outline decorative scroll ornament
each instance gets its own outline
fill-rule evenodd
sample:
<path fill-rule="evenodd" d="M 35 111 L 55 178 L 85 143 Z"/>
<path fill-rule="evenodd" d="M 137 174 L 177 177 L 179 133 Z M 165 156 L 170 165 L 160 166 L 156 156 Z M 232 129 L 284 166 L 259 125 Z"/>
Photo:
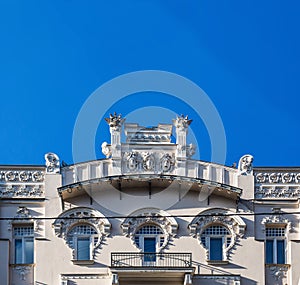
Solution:
<path fill-rule="evenodd" d="M 112 154 L 111 145 L 106 142 L 103 142 L 101 146 L 102 150 L 102 153 L 107 157 L 105 158 L 109 158 Z"/>
<path fill-rule="evenodd" d="M 172 158 L 169 154 L 164 154 L 160 160 L 160 167 L 163 172 L 167 172 L 171 170 L 171 169 L 174 165 L 175 160 L 174 160 L 173 156 Z"/>
<path fill-rule="evenodd" d="M 130 214 L 128 218 L 121 224 L 121 227 L 125 236 L 130 237 L 133 243 L 135 243 L 135 233 L 142 227 L 146 225 L 155 225 L 162 229 L 165 237 L 163 243 L 160 247 L 160 250 L 162 250 L 168 245 L 171 240 L 177 233 L 178 225 L 175 219 L 166 212 L 155 208 L 145 208 L 134 212 Z"/>
<path fill-rule="evenodd" d="M 240 158 L 238 166 L 239 174 L 242 175 L 253 175 L 253 156 L 248 154 L 249 155 L 245 155 Z"/>
<path fill-rule="evenodd" d="M 73 244 L 70 244 L 68 238 L 68 233 L 74 226 L 82 224 L 90 225 L 96 230 L 98 239 L 96 244 L 93 247 L 93 257 L 96 251 L 104 241 L 106 236 L 108 236 L 110 232 L 111 225 L 109 222 L 100 212 L 90 208 L 84 207 L 77 207 L 68 210 L 63 213 L 56 219 L 52 225 L 54 229 L 56 236 L 63 238 L 70 248 L 73 249 L 73 255 L 74 253 L 74 249 Z"/>
<path fill-rule="evenodd" d="M 155 164 L 155 159 L 153 154 L 148 152 L 143 154 L 143 169 L 147 171 L 149 171 L 154 170 Z"/>
<path fill-rule="evenodd" d="M 190 124 L 191 124 L 192 120 L 190 119 L 188 119 L 188 115 L 185 116 L 183 115 L 179 116 L 177 116 L 177 118 L 173 120 L 173 122 L 174 126 L 178 129 L 183 130 L 187 129 Z"/>
<path fill-rule="evenodd" d="M 53 174 L 60 173 L 60 164 L 59 157 L 54 153 L 53 153 L 50 152 L 45 154 L 46 168 L 46 172 L 49 173 Z"/>
<path fill-rule="evenodd" d="M 189 225 L 190 232 L 192 236 L 198 239 L 201 245 L 205 248 L 206 252 L 207 259 L 209 259 L 209 249 L 204 246 L 201 241 L 201 235 L 207 227 L 217 224 L 218 225 L 222 225 L 228 229 L 231 235 L 231 240 L 229 245 L 225 248 L 223 248 L 224 257 L 226 257 L 226 261 L 229 257 L 230 251 L 234 246 L 238 239 L 243 237 L 244 233 L 245 233 L 246 225 L 242 219 L 238 216 L 227 210 L 218 208 L 213 208 L 215 209 L 206 210 L 197 215 Z"/>
<path fill-rule="evenodd" d="M 118 116 L 116 112 L 113 113 L 115 114 L 110 114 L 110 116 L 109 118 L 105 118 L 105 120 L 108 124 L 111 130 L 118 131 L 120 131 L 121 127 L 125 120 L 126 119 L 121 117 L 123 116 L 120 114 Z"/>

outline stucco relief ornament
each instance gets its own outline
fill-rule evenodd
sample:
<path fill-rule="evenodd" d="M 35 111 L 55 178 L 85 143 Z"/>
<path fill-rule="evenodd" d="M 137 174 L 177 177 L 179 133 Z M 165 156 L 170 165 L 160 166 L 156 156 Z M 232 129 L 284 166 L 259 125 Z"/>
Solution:
<path fill-rule="evenodd" d="M 161 159 L 160 162 L 160 166 L 162 171 L 165 172 L 170 171 L 172 167 L 174 164 L 174 158 L 173 158 L 168 154 L 164 154 Z"/>
<path fill-rule="evenodd" d="M 140 161 L 140 157 L 139 157 L 138 153 L 134 152 L 129 152 L 131 153 L 126 153 L 127 165 L 128 169 L 132 171 L 137 169 L 139 161 Z"/>
<path fill-rule="evenodd" d="M 46 168 L 46 173 L 51 173 L 53 174 L 60 173 L 60 164 L 59 157 L 54 153 L 53 153 L 50 152 L 45 154 Z"/>
<path fill-rule="evenodd" d="M 154 155 L 152 153 L 148 153 L 148 152 L 144 154 L 143 159 L 143 166 L 144 170 L 151 171 L 149 170 L 154 170 L 155 162 Z"/>
<path fill-rule="evenodd" d="M 240 176 L 241 175 L 253 175 L 253 156 L 248 154 L 243 156 L 242 156 L 239 161 L 238 168 Z"/>
<path fill-rule="evenodd" d="M 121 117 L 123 116 L 120 114 L 118 116 L 116 112 L 113 113 L 115 114 L 110 114 L 110 116 L 109 118 L 105 118 L 105 120 L 108 124 L 111 130 L 118 131 L 119 131 L 122 125 L 125 120 L 126 119 Z"/>
<path fill-rule="evenodd" d="M 191 124 L 192 120 L 190 119 L 188 119 L 188 115 L 184 116 L 183 114 L 180 116 L 176 116 L 178 117 L 174 120 L 173 121 L 174 126 L 179 129 L 183 130 L 187 128 Z"/>
<path fill-rule="evenodd" d="M 272 216 L 267 216 L 262 219 L 261 222 L 262 227 L 262 231 L 265 232 L 267 224 L 268 225 L 272 225 L 285 226 L 288 233 L 289 232 L 293 232 L 294 230 L 292 222 L 288 219 L 281 215 L 270 215 Z"/>
<path fill-rule="evenodd" d="M 103 142 L 101 146 L 102 150 L 102 153 L 107 157 L 105 158 L 109 158 L 111 155 L 112 154 L 111 145 L 110 146 L 107 142 Z"/>
<path fill-rule="evenodd" d="M 167 247 L 167 246 L 176 235 L 177 235 L 178 225 L 175 219 L 166 212 L 165 211 L 153 208 L 146 208 L 138 210 L 133 213 L 131 213 L 129 217 L 125 219 L 125 220 L 121 225 L 122 230 L 124 235 L 131 238 L 132 242 L 135 243 L 135 233 L 142 227 L 146 225 L 155 225 L 159 227 L 163 231 L 164 235 L 164 241 L 162 245 L 160 245 L 159 250 L 160 251 Z"/>

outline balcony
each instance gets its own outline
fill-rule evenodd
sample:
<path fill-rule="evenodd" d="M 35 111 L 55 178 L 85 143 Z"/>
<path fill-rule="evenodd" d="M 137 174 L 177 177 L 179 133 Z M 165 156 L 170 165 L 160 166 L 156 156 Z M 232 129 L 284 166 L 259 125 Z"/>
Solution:
<path fill-rule="evenodd" d="M 111 267 L 116 268 L 122 269 L 131 268 L 150 268 L 148 269 L 163 268 L 173 269 L 178 268 L 185 268 L 187 269 L 192 267 L 192 253 L 148 253 L 130 252 L 122 253 L 111 253 Z"/>

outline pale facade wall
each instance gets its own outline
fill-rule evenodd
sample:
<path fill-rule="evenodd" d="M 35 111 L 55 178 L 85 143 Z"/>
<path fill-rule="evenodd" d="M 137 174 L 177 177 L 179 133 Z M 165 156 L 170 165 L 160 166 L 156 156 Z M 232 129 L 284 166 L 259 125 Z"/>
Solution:
<path fill-rule="evenodd" d="M 193 146 L 186 143 L 186 133 L 190 121 L 186 118 L 177 118 L 174 123 L 177 136 L 175 145 L 170 140 L 172 125 L 160 125 L 156 128 L 140 129 L 135 133 L 139 126 L 135 124 L 128 125 L 125 130 L 134 143 L 127 138 L 126 144 L 121 142 L 121 119 L 117 117 L 108 120 L 112 137 L 112 145 L 106 143 L 102 146 L 106 159 L 79 163 L 75 165 L 60 167 L 58 156 L 52 153 L 45 154 L 46 166 L 0 166 L 0 218 L 0 268 L 1 284 L 8 285 L 96 285 L 120 284 L 197 284 L 256 285 L 261 284 L 298 285 L 300 276 L 299 214 L 300 182 L 300 169 L 274 169 L 270 168 L 252 169 L 253 156 L 247 155 L 242 157 L 237 168 L 192 160 Z M 111 253 L 143 253 L 134 240 L 135 231 L 144 224 L 159 226 L 164 238 L 157 247 L 164 256 L 151 265 L 135 268 L 126 264 L 111 267 Z M 89 247 L 97 246 L 95 253 L 89 260 L 76 260 L 75 238 L 70 242 L 67 235 L 74 226 L 90 224 L 96 232 L 97 239 L 90 242 Z M 33 263 L 16 263 L 14 227 L 32 225 L 34 229 L 34 254 Z M 267 227 L 284 228 L 285 253 L 286 259 L 284 264 L 266 264 L 266 231 Z M 200 234 L 211 225 L 224 226 L 230 236 L 222 239 L 222 260 L 209 260 L 209 245 L 203 245 Z M 167 260 L 167 254 L 192 253 L 192 262 L 188 267 L 173 266 L 159 268 L 158 263 Z"/>

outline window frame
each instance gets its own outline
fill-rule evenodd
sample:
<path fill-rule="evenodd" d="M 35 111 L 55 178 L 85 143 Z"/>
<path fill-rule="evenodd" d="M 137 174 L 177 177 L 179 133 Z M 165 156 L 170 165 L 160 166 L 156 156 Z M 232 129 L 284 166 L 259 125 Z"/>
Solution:
<path fill-rule="evenodd" d="M 265 264 L 287 264 L 287 230 L 286 225 L 267 225 L 265 231 L 266 229 L 265 242 Z M 278 243 L 279 241 L 283 241 L 283 255 L 282 257 L 284 261 L 284 263 L 278 263 L 279 250 Z M 268 230 L 270 230 L 271 229 L 284 229 L 284 233 L 281 235 L 268 235 Z M 269 258 L 267 257 L 269 256 L 268 249 L 268 245 L 267 247 L 268 241 L 272 246 L 272 257 L 271 255 L 272 262 L 269 262 Z"/>
<path fill-rule="evenodd" d="M 71 239 L 72 241 L 71 249 L 72 247 L 74 251 L 73 254 L 73 261 L 78 262 L 89 262 L 94 261 L 94 251 L 97 246 L 95 240 L 95 238 L 99 239 L 99 236 L 97 231 L 94 226 L 88 223 L 80 223 L 72 226 L 69 230 L 67 234 L 67 238 L 70 242 Z M 86 239 L 89 240 L 89 249 L 88 251 L 89 259 L 83 259 L 79 258 L 78 241 L 78 240 L 82 239 Z M 80 226 L 87 226 L 91 228 L 96 232 L 94 233 L 90 234 L 86 234 L 78 233 L 80 234 L 75 233 L 71 234 L 72 230 Z"/>
<path fill-rule="evenodd" d="M 201 243 L 206 250 L 207 250 L 207 254 L 206 254 L 208 263 L 209 262 L 216 263 L 220 263 L 227 262 L 227 252 L 232 242 L 232 234 L 231 232 L 226 225 L 222 224 L 208 224 L 203 230 L 200 235 L 200 239 Z M 212 239 L 216 239 L 221 240 L 222 244 L 221 248 L 218 249 L 222 251 L 218 255 L 222 257 L 222 259 L 213 259 L 212 256 L 212 248 L 211 241 Z M 205 231 L 210 228 L 212 228 L 213 227 L 221 227 L 223 231 L 224 229 L 228 232 L 225 234 L 206 234 Z"/>
<path fill-rule="evenodd" d="M 23 264 L 21 265 L 28 264 L 34 264 L 35 256 L 34 257 L 35 250 L 34 225 L 32 224 L 14 224 L 13 227 L 13 252 L 14 252 L 13 256 L 14 260 L 14 264 Z M 26 233 L 16 234 L 15 232 L 16 228 L 28 228 L 30 227 L 31 229 L 31 233 Z M 29 255 L 26 251 L 26 243 L 29 241 L 31 243 L 32 249 L 30 249 Z M 20 253 L 16 246 L 16 245 L 17 241 L 20 241 Z M 19 262 L 17 255 L 18 255 L 20 254 L 20 258 L 21 260 Z"/>
<path fill-rule="evenodd" d="M 144 238 L 155 238 L 155 247 L 156 249 L 155 253 L 156 253 L 160 252 L 164 243 L 165 239 L 166 239 L 165 234 L 161 227 L 155 224 L 143 224 L 137 229 L 134 235 L 135 242 L 138 248 L 143 252 L 145 252 L 144 243 Z M 147 226 L 151 226 L 155 227 L 161 231 L 161 233 L 160 234 L 156 233 L 145 233 L 139 234 L 138 232 L 143 228 Z M 139 239 L 138 244 L 136 243 L 136 239 L 137 235 Z M 163 241 L 161 241 L 161 238 L 163 238 Z"/>

